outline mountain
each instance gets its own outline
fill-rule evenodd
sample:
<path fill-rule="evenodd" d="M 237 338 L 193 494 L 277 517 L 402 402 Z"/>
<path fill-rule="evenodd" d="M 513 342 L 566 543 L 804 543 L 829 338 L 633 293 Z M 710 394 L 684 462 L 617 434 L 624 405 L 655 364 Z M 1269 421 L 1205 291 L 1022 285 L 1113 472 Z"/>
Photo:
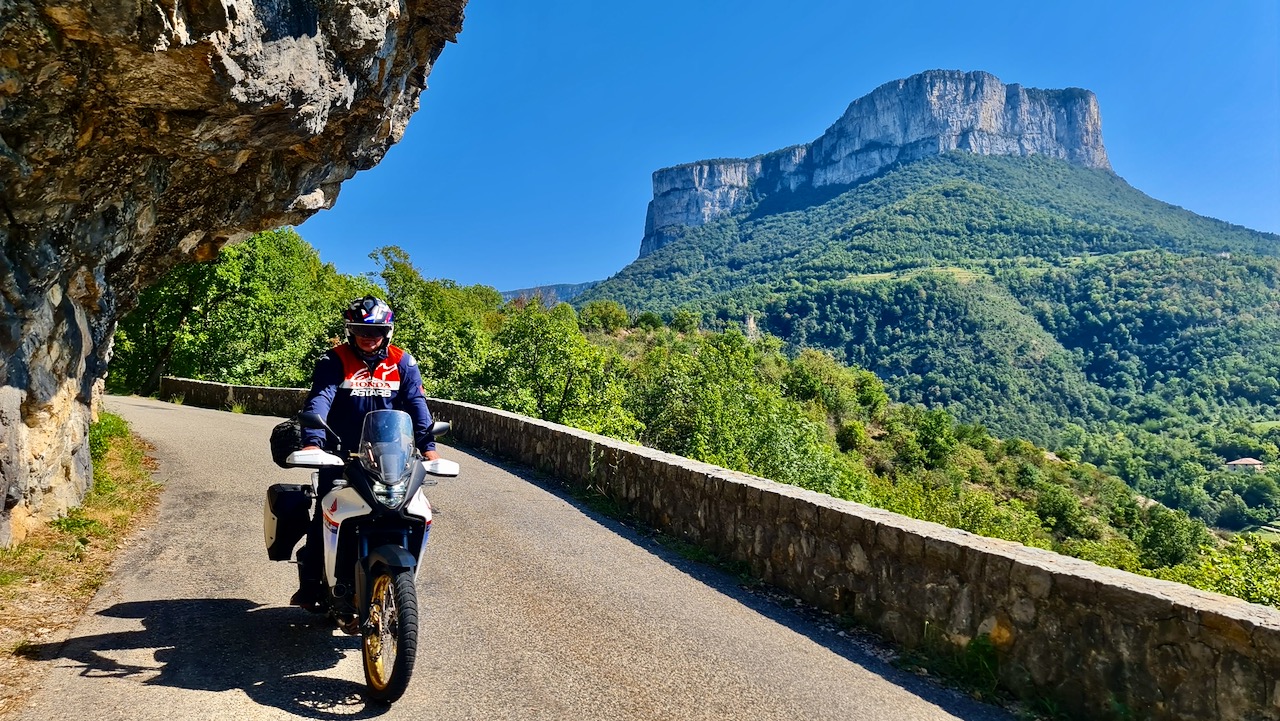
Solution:
<path fill-rule="evenodd" d="M 745 160 L 713 160 L 658 171 L 639 258 L 574 301 L 616 300 L 634 312 L 691 309 L 710 327 L 752 322 L 796 350 L 811 346 L 878 373 L 898 400 L 945 408 L 965 422 L 984 424 L 1003 437 L 1023 437 L 1107 467 L 1150 496 L 1215 521 L 1251 494 L 1241 478 L 1221 475 L 1222 462 L 1244 456 L 1280 461 L 1280 430 L 1275 429 L 1280 401 L 1280 237 L 1207 218 L 1151 198 L 1116 176 L 1106 161 L 1096 100 L 1087 90 L 1037 90 L 1002 84 L 989 74 L 934 71 L 883 86 L 857 102 L 818 141 Z M 1247 504 L 1258 518 L 1279 513 Z"/>
<path fill-rule="evenodd" d="M 763 195 L 733 213 L 699 225 L 666 227 L 667 244 L 647 253 L 578 299 L 612 298 L 630 307 L 662 310 L 752 286 L 772 288 L 792 281 L 807 283 L 951 263 L 988 265 L 1033 260 L 1056 263 L 1086 255 L 1161 248 L 1175 252 L 1234 253 L 1274 256 L 1280 253 L 1280 237 L 1201 216 L 1146 196 L 1113 173 L 1038 156 L 1000 157 L 953 151 L 889 167 L 878 176 L 850 186 L 796 189 Z"/>
<path fill-rule="evenodd" d="M 1005 84 L 989 73 L 934 70 L 886 84 L 851 104 L 842 117 L 815 141 L 747 159 L 725 159 L 696 162 L 656 171 L 653 178 L 654 200 L 649 204 L 641 257 L 666 244 L 681 227 L 700 226 L 741 209 L 763 194 L 844 186 L 875 176 L 891 166 L 954 150 L 986 155 L 1041 156 L 1062 159 L 1082 167 L 1111 170 L 1101 138 L 1101 123 L 1096 96 L 1082 89 L 1042 90 Z"/>
<path fill-rule="evenodd" d="M 553 299 L 566 302 L 575 298 L 584 292 L 598 285 L 601 281 L 589 281 L 584 283 L 572 284 L 559 284 L 540 286 L 501 292 L 502 298 L 507 301 L 522 298 L 530 298 L 538 296 L 548 300 Z"/>

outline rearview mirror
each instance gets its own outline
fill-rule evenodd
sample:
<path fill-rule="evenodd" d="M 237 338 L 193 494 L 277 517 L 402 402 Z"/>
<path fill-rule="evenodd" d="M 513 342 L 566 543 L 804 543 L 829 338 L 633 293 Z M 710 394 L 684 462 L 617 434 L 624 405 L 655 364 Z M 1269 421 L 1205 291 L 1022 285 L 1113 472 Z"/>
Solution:
<path fill-rule="evenodd" d="M 435 421 L 430 428 L 430 433 L 434 436 L 439 436 L 448 432 L 451 428 L 451 423 L 443 421 Z"/>

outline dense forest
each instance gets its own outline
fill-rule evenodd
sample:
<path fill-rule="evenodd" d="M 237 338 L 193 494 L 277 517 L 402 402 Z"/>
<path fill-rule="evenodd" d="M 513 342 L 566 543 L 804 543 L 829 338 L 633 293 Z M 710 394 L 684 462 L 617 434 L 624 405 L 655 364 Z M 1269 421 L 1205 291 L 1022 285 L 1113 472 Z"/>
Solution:
<path fill-rule="evenodd" d="M 419 358 L 428 394 L 484 404 L 552 420 L 920 518 L 1234 595 L 1259 603 L 1280 605 L 1280 554 L 1272 543 L 1256 533 L 1225 537 L 1211 533 L 1200 519 L 1143 496 L 1116 474 L 1016 438 L 1000 440 L 979 424 L 959 423 L 945 407 L 893 402 L 877 374 L 814 349 L 788 352 L 782 340 L 735 329 L 705 330 L 715 320 L 683 307 L 664 316 L 652 311 L 633 313 L 614 301 L 592 301 L 577 310 L 563 303 L 548 307 L 537 299 L 504 301 L 495 289 L 426 278 L 402 249 L 383 247 L 371 254 L 379 269 L 370 277 L 342 276 L 291 230 L 280 230 L 226 249 L 214 262 L 182 267 L 147 292 L 119 327 L 108 383 L 112 392 L 149 392 L 160 373 L 234 383 L 303 385 L 318 354 L 341 339 L 340 309 L 350 297 L 372 291 L 386 296 L 397 313 L 395 341 Z M 962 296 L 973 282 L 924 274 L 910 280 L 933 293 L 945 286 Z M 1250 498 L 1274 490 L 1274 476 L 1261 474 L 1229 492 Z M 1087 376 L 1081 382 L 1080 404 L 1103 402 L 1088 395 Z M 1028 276 L 1018 292 L 1045 292 Z M 1008 363 L 1017 365 L 1022 351 L 1011 347 Z"/>
<path fill-rule="evenodd" d="M 1244 457 L 1280 463 L 1280 346 L 1280 238 L 1200 216 L 1149 198 L 1112 174 L 1045 158 L 992 157 L 953 153 L 895 167 L 861 185 L 762 197 L 740 214 L 692 229 L 574 300 L 579 306 L 607 299 L 670 317 L 678 310 L 698 314 L 709 329 L 751 324 L 783 341 L 790 356 L 813 347 L 882 378 L 893 400 L 945 411 L 1006 438 L 1025 438 L 1063 457 L 1092 463 L 1146 496 L 1223 529 L 1260 528 L 1280 516 L 1280 490 L 1273 475 L 1244 476 L 1223 470 L 1225 462 Z"/>

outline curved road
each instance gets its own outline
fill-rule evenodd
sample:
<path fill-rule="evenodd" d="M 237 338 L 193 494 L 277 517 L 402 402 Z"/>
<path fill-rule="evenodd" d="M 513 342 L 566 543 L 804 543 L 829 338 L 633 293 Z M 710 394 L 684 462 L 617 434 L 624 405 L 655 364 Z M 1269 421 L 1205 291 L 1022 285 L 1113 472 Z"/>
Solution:
<path fill-rule="evenodd" d="M 23 719 L 267 719 L 290 718 L 484 719 L 753 719 L 857 720 L 1012 719 L 1010 715 L 892 668 L 868 649 L 774 602 L 743 590 L 727 575 L 676 556 L 625 526 L 597 515 L 521 471 L 451 447 L 442 450 L 463 466 L 460 478 L 443 480 L 430 494 L 437 513 L 419 582 L 423 615 L 420 659 L 407 695 L 389 708 L 364 703 L 358 639 L 342 635 L 301 611 L 284 605 L 295 584 L 294 566 L 266 560 L 261 530 L 264 489 L 273 482 L 304 482 L 307 471 L 280 469 L 270 462 L 266 439 L 277 419 L 221 412 L 134 398 L 109 398 L 106 404 L 155 445 L 164 490 L 157 521 L 132 545 L 65 644 L 47 648 L 43 684 L 16 716 Z"/>

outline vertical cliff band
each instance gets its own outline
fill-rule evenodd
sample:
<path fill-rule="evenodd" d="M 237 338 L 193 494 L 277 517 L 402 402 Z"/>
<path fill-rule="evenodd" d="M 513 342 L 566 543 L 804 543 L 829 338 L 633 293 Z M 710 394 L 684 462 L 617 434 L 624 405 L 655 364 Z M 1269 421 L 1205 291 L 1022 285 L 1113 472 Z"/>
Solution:
<path fill-rule="evenodd" d="M 639 255 L 643 257 L 673 240 L 681 227 L 700 226 L 742 208 L 760 196 L 801 189 L 852 184 L 871 177 L 894 164 L 956 150 L 988 155 L 1043 155 L 1090 168 L 1111 170 L 1102 141 L 1098 101 L 1092 92 L 1080 89 L 1044 90 L 1007 85 L 989 73 L 934 70 L 886 84 L 850 104 L 843 116 L 815 141 L 747 159 L 725 159 L 691 163 L 659 170 L 653 174 L 654 197 L 649 206 Z"/>

